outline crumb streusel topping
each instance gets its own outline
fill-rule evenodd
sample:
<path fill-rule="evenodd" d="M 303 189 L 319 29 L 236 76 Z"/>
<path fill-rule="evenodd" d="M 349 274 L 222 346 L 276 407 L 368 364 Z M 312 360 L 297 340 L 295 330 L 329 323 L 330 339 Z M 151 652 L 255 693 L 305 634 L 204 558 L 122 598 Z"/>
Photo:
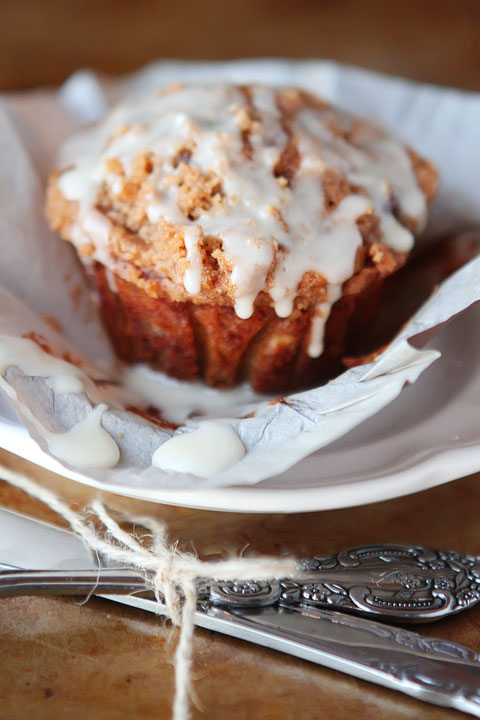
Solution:
<path fill-rule="evenodd" d="M 141 98 L 134 98 L 117 107 L 101 124 L 71 139 L 62 150 L 57 184 L 66 201 L 77 204 L 73 219 L 63 231 L 85 259 L 99 261 L 125 278 L 132 266 L 139 269 L 138 279 L 154 274 L 182 286 L 191 300 L 208 301 L 216 294 L 228 299 L 241 319 L 251 317 L 258 294 L 267 293 L 279 317 L 289 317 L 304 279 L 316 277 L 325 286 L 314 315 L 311 336 L 311 355 L 321 354 L 322 330 L 333 302 L 341 295 L 341 285 L 355 274 L 358 250 L 364 248 L 376 264 L 386 248 L 401 255 L 411 250 L 414 235 L 425 225 L 427 204 L 434 191 L 432 175 L 422 171 L 424 161 L 379 127 L 336 109 L 301 90 L 258 86 L 176 85 Z"/>

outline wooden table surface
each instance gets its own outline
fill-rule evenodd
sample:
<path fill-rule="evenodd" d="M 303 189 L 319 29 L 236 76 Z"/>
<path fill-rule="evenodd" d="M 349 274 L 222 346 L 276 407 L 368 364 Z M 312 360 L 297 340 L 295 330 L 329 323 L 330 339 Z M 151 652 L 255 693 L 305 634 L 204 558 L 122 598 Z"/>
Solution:
<path fill-rule="evenodd" d="M 480 90 L 480 3 L 476 0 L 404 0 L 398 3 L 381 0 L 222 0 L 205 0 L 201 3 L 116 0 L 60 2 L 56 0 L 0 0 L 0 90 L 58 83 L 77 67 L 86 65 L 111 73 L 127 72 L 157 57 L 220 58 L 258 56 L 325 57 L 422 80 Z M 81 606 L 76 600 L 21 598 L 0 603 L 0 720 L 51 719 L 84 720 L 169 719 L 173 685 L 173 655 L 178 634 L 158 618 L 96 598 Z M 480 475 L 476 475 L 412 496 L 353 509 L 294 515 L 247 515 L 190 510 L 145 503 L 105 494 L 103 499 L 111 507 L 153 515 L 169 522 L 171 537 L 187 548 L 195 547 L 202 558 L 219 558 L 248 544 L 249 552 L 278 553 L 281 547 L 299 556 L 337 550 L 358 544 L 391 541 L 417 543 L 480 554 L 478 511 L 480 504 Z M 444 719 L 462 716 L 308 663 L 199 629 L 195 634 L 193 676 L 197 704 L 192 717 L 213 720 L 301 720 L 381 717 L 396 720 L 408 718 Z M 28 464 L 1 450 L 0 463 L 25 471 L 81 509 L 92 497 L 91 490 Z M 480 607 L 459 617 L 421 628 L 424 633 L 455 639 L 480 651 Z M 38 503 L 0 481 L 0 504 L 52 521 L 57 518 Z"/>
<path fill-rule="evenodd" d="M 204 0 L 143 0 L 136 2 L 129 0 L 20 0 L 0 0 L 0 88 L 15 88 L 60 82 L 78 67 L 89 66 L 111 73 L 127 72 L 157 58 L 221 59 L 252 56 L 317 58 L 322 57 L 422 80 L 480 90 L 480 44 L 477 36 L 480 25 L 480 3 L 476 0 Z"/>

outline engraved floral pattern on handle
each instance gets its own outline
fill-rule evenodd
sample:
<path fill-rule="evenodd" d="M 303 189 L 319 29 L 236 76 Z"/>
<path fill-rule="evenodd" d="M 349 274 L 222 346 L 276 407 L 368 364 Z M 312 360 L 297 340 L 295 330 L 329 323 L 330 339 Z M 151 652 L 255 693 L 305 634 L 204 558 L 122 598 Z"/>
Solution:
<path fill-rule="evenodd" d="M 214 605 L 226 605 L 238 607 L 258 607 L 272 605 L 279 601 L 281 590 L 279 581 L 248 581 L 215 581 L 208 586 L 207 590 L 210 603 Z"/>
<path fill-rule="evenodd" d="M 480 655 L 474 650 L 444 639 L 426 637 L 410 631 L 364 620 L 360 618 L 350 618 L 346 615 L 341 618 L 336 618 L 336 622 L 371 635 L 373 641 L 359 645 L 353 645 L 351 651 L 351 661 L 360 660 L 363 664 L 403 684 L 422 688 L 422 699 L 433 700 L 431 696 L 440 693 L 456 699 L 461 703 L 466 702 L 478 706 L 480 713 Z M 404 647 L 415 654 L 408 656 L 401 652 Z M 453 703 L 459 709 L 467 710 L 467 708 Z M 382 648 L 387 651 L 382 656 Z M 432 664 L 432 660 L 440 661 Z M 475 681 L 477 672 L 479 678 Z"/>
<path fill-rule="evenodd" d="M 364 546 L 325 556 L 316 556 L 300 562 L 301 577 L 297 579 L 276 579 L 269 582 L 228 583 L 217 580 L 202 588 L 202 599 L 208 599 L 212 604 L 234 607 L 262 606 L 277 604 L 284 606 L 301 605 L 345 610 L 367 615 L 376 615 L 406 621 L 422 621 L 433 620 L 468 607 L 480 601 L 480 558 L 451 551 L 441 551 L 412 546 L 391 544 Z"/>

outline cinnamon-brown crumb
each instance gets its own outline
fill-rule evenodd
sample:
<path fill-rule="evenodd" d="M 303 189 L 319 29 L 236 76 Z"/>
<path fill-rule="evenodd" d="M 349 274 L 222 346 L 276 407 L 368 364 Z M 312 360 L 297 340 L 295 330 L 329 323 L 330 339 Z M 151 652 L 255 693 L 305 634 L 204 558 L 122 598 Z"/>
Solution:
<path fill-rule="evenodd" d="M 164 419 L 158 409 L 150 406 L 145 409 L 142 409 L 128 404 L 125 408 L 126 411 L 131 412 L 160 427 L 166 429 L 170 429 L 174 430 L 181 426 L 170 422 Z"/>
<path fill-rule="evenodd" d="M 199 168 L 192 167 L 183 162 L 178 165 L 176 176 L 170 176 L 178 187 L 177 200 L 179 208 L 184 215 L 191 220 L 198 219 L 202 212 L 210 210 L 216 204 L 220 204 L 222 187 L 220 178 L 214 172 L 202 173 Z"/>
<path fill-rule="evenodd" d="M 355 357 L 351 356 L 342 357 L 341 363 L 348 369 L 358 366 L 368 364 L 375 361 L 377 357 L 383 353 L 388 347 L 389 343 L 388 343 L 364 355 Z"/>
<path fill-rule="evenodd" d="M 192 146 L 182 146 L 175 154 L 172 160 L 172 167 L 177 168 L 180 163 L 189 164 L 192 156 Z"/>
<path fill-rule="evenodd" d="M 56 320 L 56 318 L 49 314 L 43 316 L 43 320 L 52 327 L 55 331 L 60 332 L 62 331 L 62 327 L 60 323 Z"/>
<path fill-rule="evenodd" d="M 105 158 L 105 164 L 107 172 L 118 175 L 124 175 L 124 169 L 122 164 L 118 158 Z"/>
<path fill-rule="evenodd" d="M 82 285 L 76 284 L 69 291 L 69 295 L 71 299 L 73 305 L 76 310 L 79 306 L 85 291 Z"/>
<path fill-rule="evenodd" d="M 347 180 L 334 170 L 329 168 L 323 173 L 322 178 L 324 197 L 324 205 L 326 212 L 331 212 L 336 209 L 343 199 L 352 193 L 352 189 Z"/>
<path fill-rule="evenodd" d="M 53 356 L 53 352 L 46 339 L 43 335 L 34 331 L 29 331 L 31 332 L 21 334 L 22 338 L 28 339 L 34 342 L 45 352 Z"/>
<path fill-rule="evenodd" d="M 77 247 L 77 251 L 80 256 L 86 258 L 90 257 L 94 254 L 95 250 L 95 246 L 92 242 L 88 241 L 80 244 Z"/>

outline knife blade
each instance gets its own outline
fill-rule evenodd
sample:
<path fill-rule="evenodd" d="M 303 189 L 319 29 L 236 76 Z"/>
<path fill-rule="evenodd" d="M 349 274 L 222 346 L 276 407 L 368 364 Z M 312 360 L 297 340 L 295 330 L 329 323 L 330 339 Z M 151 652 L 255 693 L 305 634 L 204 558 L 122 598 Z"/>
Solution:
<path fill-rule="evenodd" d="M 225 608 L 203 603 L 195 614 L 195 625 L 276 650 L 397 690 L 421 700 L 459 710 L 480 717 L 480 657 L 475 651 L 443 639 L 426 637 L 411 631 L 334 611 L 304 607 L 260 607 L 256 609 Z M 85 569 L 98 567 L 96 560 L 73 533 L 11 511 L 0 509 L 0 563 L 26 569 Z M 158 611 L 155 601 L 133 595 L 129 596 L 101 595 L 111 600 L 152 612 Z"/>

